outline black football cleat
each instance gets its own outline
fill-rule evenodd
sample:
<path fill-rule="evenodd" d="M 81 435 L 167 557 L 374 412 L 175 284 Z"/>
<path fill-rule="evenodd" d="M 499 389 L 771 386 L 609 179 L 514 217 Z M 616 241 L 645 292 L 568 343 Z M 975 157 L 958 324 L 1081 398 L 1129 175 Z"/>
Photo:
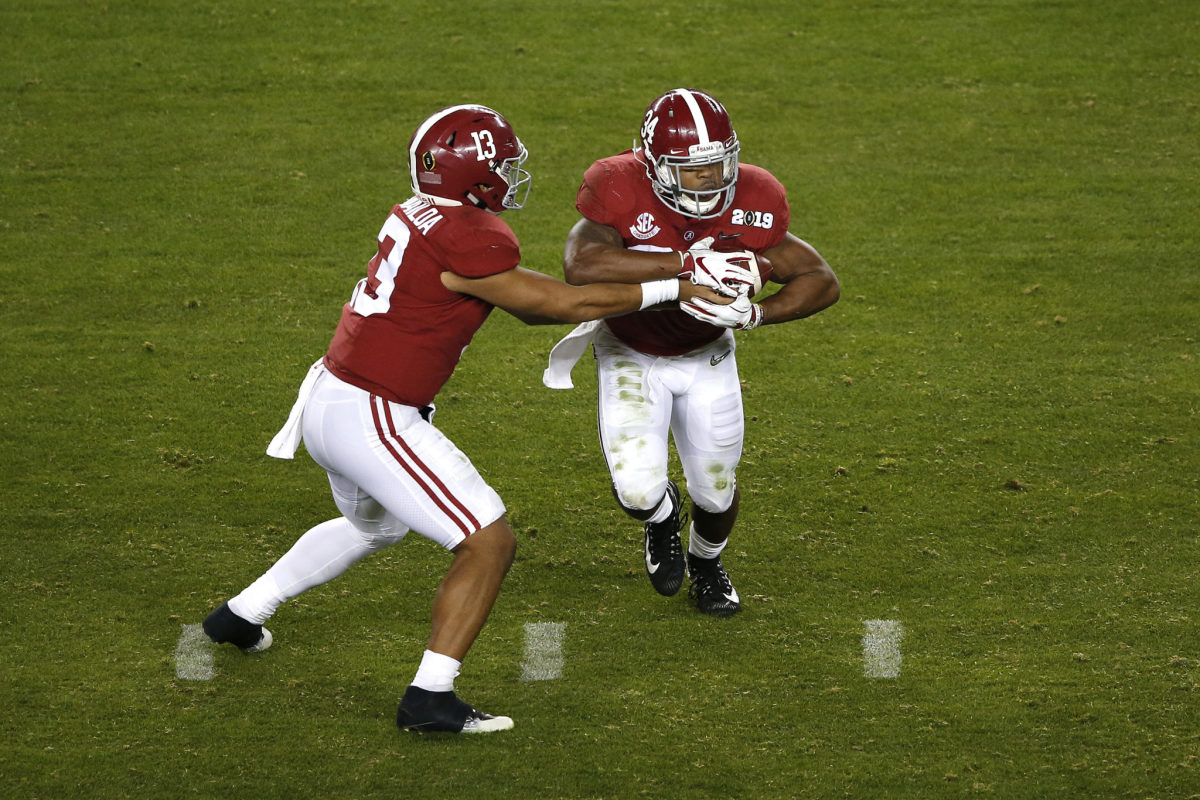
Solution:
<path fill-rule="evenodd" d="M 713 559 L 701 559 L 688 552 L 687 557 L 688 573 L 691 580 L 689 596 L 696 604 L 700 612 L 719 617 L 729 617 L 740 611 L 740 598 L 722 564 L 719 556 Z"/>
<path fill-rule="evenodd" d="M 232 643 L 246 653 L 256 653 L 266 650 L 271 646 L 273 638 L 269 630 L 261 625 L 252 623 L 236 615 L 225 602 L 203 621 L 203 630 L 214 643 Z"/>
<path fill-rule="evenodd" d="M 514 724 L 511 718 L 504 716 L 494 716 L 478 711 L 457 697 L 453 691 L 433 692 L 411 685 L 407 689 L 399 705 L 397 713 L 397 724 L 400 729 L 418 732 L 485 733 L 511 729 Z"/>
<path fill-rule="evenodd" d="M 668 481 L 666 492 L 672 503 L 673 509 L 670 516 L 661 523 L 646 522 L 644 526 L 644 551 L 646 570 L 653 587 L 661 595 L 674 596 L 682 586 L 685 569 L 680 532 L 687 519 L 686 514 L 681 513 L 680 491 L 675 481 Z"/>

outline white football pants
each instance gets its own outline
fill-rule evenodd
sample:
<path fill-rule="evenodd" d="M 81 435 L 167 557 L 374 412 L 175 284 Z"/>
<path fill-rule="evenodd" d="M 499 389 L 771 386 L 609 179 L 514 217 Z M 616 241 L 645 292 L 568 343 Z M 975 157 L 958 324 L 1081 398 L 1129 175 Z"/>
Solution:
<path fill-rule="evenodd" d="M 450 550 L 506 513 L 502 501 L 460 450 L 411 406 L 392 403 L 324 372 L 319 376 L 303 409 L 303 439 L 310 456 L 327 471 L 335 503 L 344 516 L 319 524 L 307 532 L 261 577 L 229 603 L 238 616 L 262 624 L 282 602 L 340 575 L 364 556 L 402 540 L 410 528 Z"/>
<path fill-rule="evenodd" d="M 721 514 L 731 506 L 736 488 L 736 468 L 742 453 L 744 434 L 743 406 L 735 355 L 735 340 L 730 332 L 707 347 L 682 356 L 663 357 L 648 355 L 630 348 L 601 326 L 594 339 L 598 373 L 598 423 L 601 442 L 619 502 L 629 509 L 651 510 L 662 498 L 668 478 L 668 433 L 673 437 L 685 476 L 687 493 L 700 509 Z"/>
<path fill-rule="evenodd" d="M 320 378 L 303 412 L 304 443 L 311 457 L 327 471 L 335 501 L 340 511 L 366 536 L 398 541 L 411 529 L 449 549 L 502 516 L 506 512 L 500 497 L 484 480 L 467 457 L 448 438 L 421 417 L 416 407 L 390 402 L 326 373 Z"/>

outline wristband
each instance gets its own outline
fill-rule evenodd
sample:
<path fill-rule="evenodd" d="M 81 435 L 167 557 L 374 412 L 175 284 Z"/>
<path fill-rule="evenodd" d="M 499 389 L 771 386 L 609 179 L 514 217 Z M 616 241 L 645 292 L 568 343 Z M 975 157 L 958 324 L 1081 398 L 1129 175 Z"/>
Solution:
<path fill-rule="evenodd" d="M 640 284 L 642 292 L 642 302 L 639 310 L 643 310 L 649 307 L 677 299 L 679 291 L 679 284 L 677 279 L 672 278 L 648 282 Z"/>
<path fill-rule="evenodd" d="M 765 313 L 761 304 L 753 303 L 751 306 L 751 313 L 749 318 L 741 329 L 744 330 L 750 330 L 759 326 L 765 319 Z"/>

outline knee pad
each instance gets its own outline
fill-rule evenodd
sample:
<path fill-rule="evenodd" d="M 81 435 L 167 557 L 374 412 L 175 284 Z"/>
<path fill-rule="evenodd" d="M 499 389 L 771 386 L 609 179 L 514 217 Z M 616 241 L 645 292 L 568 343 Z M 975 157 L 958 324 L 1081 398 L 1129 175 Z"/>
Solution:
<path fill-rule="evenodd" d="M 700 479 L 689 478 L 687 484 L 687 493 L 698 508 L 713 514 L 721 514 L 731 507 L 737 486 L 734 467 L 705 472 Z"/>
<path fill-rule="evenodd" d="M 633 511 L 645 511 L 653 509 L 661 500 L 665 492 L 668 479 L 667 470 L 667 448 L 665 440 L 657 436 L 638 436 L 634 437 L 620 437 L 607 454 L 614 493 L 622 506 Z"/>
<path fill-rule="evenodd" d="M 660 480 L 649 481 L 645 480 L 625 480 L 618 483 L 616 474 L 614 477 L 613 489 L 618 501 L 625 509 L 635 512 L 645 512 L 652 511 L 661 501 L 666 492 L 667 479 L 664 474 Z"/>
<path fill-rule="evenodd" d="M 382 524 L 368 527 L 355 520 L 354 526 L 366 545 L 373 551 L 377 551 L 400 541 L 407 535 L 408 527 Z"/>
<path fill-rule="evenodd" d="M 342 498 L 337 498 L 339 507 L 363 542 L 373 552 L 378 551 L 403 539 L 406 535 L 409 529 L 377 502 L 370 498 L 360 496 L 349 502 L 341 502 Z"/>

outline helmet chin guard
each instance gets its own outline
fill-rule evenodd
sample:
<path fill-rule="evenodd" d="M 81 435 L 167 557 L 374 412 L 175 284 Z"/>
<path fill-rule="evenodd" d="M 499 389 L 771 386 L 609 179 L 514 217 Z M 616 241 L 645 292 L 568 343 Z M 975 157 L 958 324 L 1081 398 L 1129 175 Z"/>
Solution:
<path fill-rule="evenodd" d="M 685 216 L 697 219 L 715 218 L 724 213 L 732 203 L 738 175 L 738 155 L 740 147 L 727 112 L 719 102 L 706 93 L 690 89 L 675 89 L 655 99 L 647 109 L 640 133 L 641 147 L 634 149 L 644 161 L 655 192 L 665 205 Z M 720 186 L 710 189 L 686 189 L 681 169 L 720 164 Z"/>

